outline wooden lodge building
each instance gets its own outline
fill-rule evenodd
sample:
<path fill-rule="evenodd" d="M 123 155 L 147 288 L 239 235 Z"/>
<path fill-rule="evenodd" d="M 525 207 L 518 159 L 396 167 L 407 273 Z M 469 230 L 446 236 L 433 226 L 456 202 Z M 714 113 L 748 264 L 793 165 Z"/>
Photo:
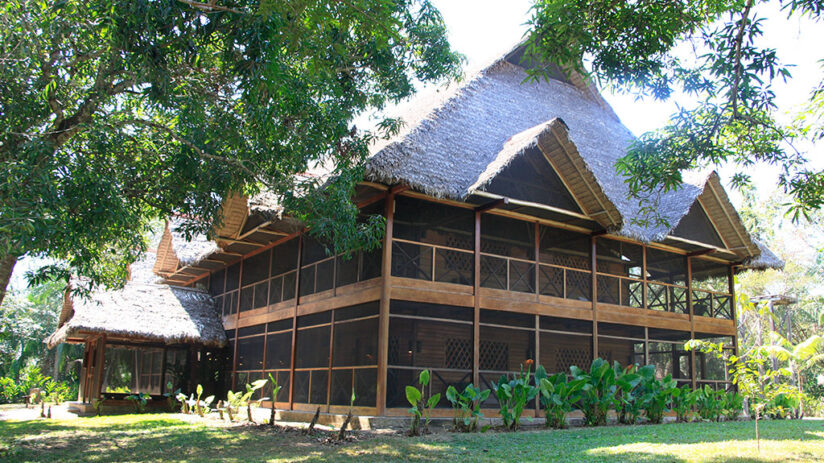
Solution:
<path fill-rule="evenodd" d="M 191 388 L 196 381 L 220 391 L 273 375 L 282 387 L 275 405 L 288 410 L 344 412 L 354 389 L 358 413 L 366 415 L 406 415 L 404 391 L 422 369 L 432 370 L 431 393 L 443 392 L 449 384 L 461 388 L 470 382 L 487 388 L 530 358 L 552 372 L 587 366 L 596 357 L 624 363 L 655 364 L 659 375 L 671 374 L 682 384 L 728 386 L 723 366 L 714 358 L 683 350 L 683 343 L 692 338 L 715 339 L 735 347 L 736 327 L 734 273 L 749 268 L 781 267 L 784 263 L 750 237 L 715 173 L 689 174 L 683 188 L 654 197 L 660 220 L 641 223 L 638 201 L 628 199 L 627 187 L 613 167 L 634 138 L 594 87 L 576 75 L 529 81 L 518 48 L 456 87 L 420 101 L 404 115 L 404 133 L 375 147 L 355 200 L 364 214 L 385 214 L 386 235 L 379 249 L 332 256 L 295 221 L 285 216 L 270 195 L 228 198 L 224 206 L 224 222 L 212 242 L 201 236 L 189 242 L 168 222 L 152 269 L 160 282 L 134 282 L 93 302 L 66 304 L 59 328 L 49 342 L 84 342 L 87 348 L 81 402 L 117 392 L 110 370 L 132 371 L 126 389 L 162 395 L 171 383 Z M 486 405 L 495 409 L 494 393 Z"/>

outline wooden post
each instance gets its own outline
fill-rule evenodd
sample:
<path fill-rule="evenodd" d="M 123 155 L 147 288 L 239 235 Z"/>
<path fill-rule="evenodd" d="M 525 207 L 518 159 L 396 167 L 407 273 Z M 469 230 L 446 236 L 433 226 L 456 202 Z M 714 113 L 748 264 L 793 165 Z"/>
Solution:
<path fill-rule="evenodd" d="M 335 322 L 335 310 L 332 310 L 331 317 L 330 331 L 328 353 L 328 362 L 327 385 L 326 410 L 328 413 L 331 399 L 331 390 L 333 367 L 333 348 L 334 344 Z M 353 380 L 355 373 L 353 369 Z"/>
<path fill-rule="evenodd" d="M 593 360 L 597 359 L 599 355 L 598 330 L 597 321 L 598 321 L 597 314 L 598 313 L 597 306 L 597 258 L 596 237 L 591 235 L 591 259 L 592 281 L 592 286 L 591 290 L 592 296 L 592 318 L 593 350 Z"/>
<path fill-rule="evenodd" d="M 692 287 L 692 257 L 687 257 L 687 273 L 686 277 L 687 293 L 687 301 L 689 313 L 690 327 L 690 335 L 691 339 L 695 339 L 695 326 L 693 300 Z M 695 349 L 690 349 L 690 367 L 691 385 L 692 389 L 696 389 L 697 385 L 697 379 L 696 360 Z"/>
<path fill-rule="evenodd" d="M 734 280 L 735 270 L 735 266 L 730 265 L 728 272 L 728 282 L 729 292 L 731 295 L 731 305 L 730 307 L 732 319 L 735 329 L 735 333 L 733 337 L 734 355 L 739 356 L 738 335 L 737 308 L 737 303 Z M 761 326 L 759 316 L 759 337 L 760 335 L 760 330 Z"/>
<path fill-rule="evenodd" d="M 476 386 L 480 384 L 479 371 L 479 358 L 480 328 L 479 324 L 480 320 L 480 291 L 481 243 L 481 211 L 475 211 L 474 220 L 474 302 L 473 335 L 473 382 Z"/>
<path fill-rule="evenodd" d="M 379 310 L 378 355 L 377 388 L 376 392 L 377 402 L 377 412 L 379 416 L 385 414 L 387 389 L 389 334 L 389 314 L 391 295 L 392 241 L 395 194 L 395 189 L 389 191 L 386 198 L 385 209 L 386 224 L 382 256 L 382 279 L 381 296 Z"/>
<path fill-rule="evenodd" d="M 102 335 L 98 340 L 97 356 L 95 360 L 94 378 L 93 385 L 94 383 L 92 395 L 94 399 L 99 399 L 101 396 L 103 374 L 103 370 L 105 350 L 106 336 Z"/>
<path fill-rule="evenodd" d="M 236 310 L 235 337 L 234 335 L 235 341 L 233 347 L 232 375 L 231 380 L 232 387 L 230 388 L 234 391 L 238 388 L 236 377 L 238 354 L 238 346 L 239 342 L 238 337 L 239 325 L 241 308 L 240 307 L 240 300 L 242 289 L 243 261 L 242 257 L 238 263 L 239 267 L 236 298 Z M 228 277 L 228 270 L 225 275 Z"/>
<path fill-rule="evenodd" d="M 295 374 L 296 352 L 297 320 L 297 316 L 299 301 L 300 280 L 303 246 L 303 234 L 298 235 L 298 243 L 297 264 L 295 286 L 294 307 L 292 321 L 291 355 L 290 366 L 289 410 L 294 410 L 294 394 Z"/>

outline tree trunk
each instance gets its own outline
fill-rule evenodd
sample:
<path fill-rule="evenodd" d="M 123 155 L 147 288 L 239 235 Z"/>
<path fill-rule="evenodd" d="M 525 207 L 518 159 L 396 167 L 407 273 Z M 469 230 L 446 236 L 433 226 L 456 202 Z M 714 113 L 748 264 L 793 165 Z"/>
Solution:
<path fill-rule="evenodd" d="M 18 260 L 18 256 L 10 254 L 0 259 L 0 305 L 2 304 L 15 266 Z"/>

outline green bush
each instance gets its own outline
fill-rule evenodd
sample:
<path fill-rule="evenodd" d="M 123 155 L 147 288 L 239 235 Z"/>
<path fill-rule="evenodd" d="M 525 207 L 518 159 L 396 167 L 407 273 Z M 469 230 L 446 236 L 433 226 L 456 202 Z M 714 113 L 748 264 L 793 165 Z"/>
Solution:
<path fill-rule="evenodd" d="M 614 406 L 617 387 L 615 383 L 615 372 L 608 362 L 599 358 L 593 361 L 589 371 L 582 370 L 576 366 L 569 367 L 574 380 L 582 381 L 581 397 L 577 407 L 584 413 L 584 425 L 589 426 L 606 425 L 607 411 Z"/>
<path fill-rule="evenodd" d="M 722 413 L 724 401 L 721 397 L 721 395 L 725 395 L 725 391 L 716 391 L 706 384 L 704 387 L 696 390 L 696 410 L 698 415 L 702 420 L 709 421 L 718 421 Z"/>
<path fill-rule="evenodd" d="M 622 369 L 618 362 L 614 362 L 613 369 L 615 376 L 616 393 L 615 400 L 615 410 L 619 422 L 623 424 L 633 424 L 637 421 L 643 406 L 640 393 L 639 386 L 643 378 L 639 373 L 637 365 L 631 365 Z"/>
<path fill-rule="evenodd" d="M 733 391 L 725 393 L 722 408 L 722 413 L 726 421 L 736 421 L 743 408 L 744 397 L 736 392 Z"/>
<path fill-rule="evenodd" d="M 664 413 L 668 412 L 672 400 L 673 394 L 677 387 L 676 381 L 669 375 L 660 380 L 655 377 L 655 367 L 652 365 L 648 365 L 638 370 L 642 378 L 639 386 L 642 405 L 647 420 L 651 423 L 657 424 L 662 422 Z"/>
<path fill-rule="evenodd" d="M 478 431 L 478 420 L 484 416 L 481 410 L 481 405 L 490 395 L 490 390 L 482 390 L 472 384 L 466 386 L 463 392 L 459 392 L 454 386 L 450 385 L 446 391 L 446 398 L 451 403 L 454 413 L 453 420 L 454 428 L 461 431 L 468 432 Z"/>
<path fill-rule="evenodd" d="M 23 396 L 25 395 L 27 391 L 23 391 L 22 387 L 15 383 L 15 382 L 12 378 L 2 377 L 0 380 L 0 403 L 13 403 L 21 401 Z"/>
<path fill-rule="evenodd" d="M 779 394 L 768 402 L 765 407 L 765 415 L 773 419 L 785 419 L 793 416 L 794 413 L 798 408 L 800 402 L 798 398 L 790 394 Z"/>
<path fill-rule="evenodd" d="M 527 366 L 526 371 L 521 365 L 521 371 L 510 380 L 505 376 L 501 376 L 495 388 L 495 392 L 499 402 L 500 412 L 505 428 L 513 431 L 519 429 L 521 416 L 528 402 L 535 398 L 539 391 L 536 387 L 532 385 L 531 372 L 531 361 L 527 361 Z"/>
<path fill-rule="evenodd" d="M 580 400 L 580 391 L 584 384 L 582 380 L 574 380 L 568 381 L 566 373 L 558 373 L 548 378 L 544 366 L 540 366 L 536 369 L 535 378 L 540 394 L 540 400 L 545 409 L 546 419 L 546 426 L 558 429 L 566 428 L 566 414 L 573 409 L 573 404 Z"/>
<path fill-rule="evenodd" d="M 682 422 L 690 421 L 692 411 L 697 399 L 698 391 L 694 391 L 689 385 L 685 385 L 674 390 L 672 396 L 672 408 L 676 415 L 677 421 Z"/>

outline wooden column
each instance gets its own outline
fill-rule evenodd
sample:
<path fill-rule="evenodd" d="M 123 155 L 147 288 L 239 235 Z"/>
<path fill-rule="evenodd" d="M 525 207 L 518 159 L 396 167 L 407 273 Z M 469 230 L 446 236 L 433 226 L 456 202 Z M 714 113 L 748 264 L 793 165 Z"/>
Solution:
<path fill-rule="evenodd" d="M 238 262 L 239 268 L 237 286 L 236 301 L 235 336 L 234 334 L 235 341 L 233 347 L 233 352 L 231 384 L 231 388 L 234 392 L 238 387 L 236 377 L 237 366 L 238 338 L 238 334 L 241 308 L 240 307 L 240 302 L 242 287 L 243 263 L 243 258 Z M 226 271 L 226 278 L 223 279 L 228 281 L 228 271 Z"/>
<path fill-rule="evenodd" d="M 689 313 L 690 327 L 690 335 L 691 339 L 695 339 L 695 328 L 692 287 L 692 257 L 687 256 L 687 273 L 686 277 L 687 295 L 687 301 Z M 697 380 L 696 359 L 695 350 L 691 348 L 690 353 L 691 386 L 694 390 L 697 386 Z"/>
<path fill-rule="evenodd" d="M 291 355 L 290 362 L 290 377 L 289 400 L 289 410 L 294 409 L 294 394 L 295 374 L 296 352 L 297 320 L 297 316 L 299 301 L 299 296 L 301 269 L 303 246 L 303 234 L 299 234 L 298 239 L 297 268 L 296 273 L 294 305 L 292 321 Z"/>
<path fill-rule="evenodd" d="M 592 282 L 592 286 L 591 290 L 592 296 L 592 323 L 593 345 L 593 360 L 597 359 L 599 355 L 597 316 L 598 311 L 597 306 L 597 260 L 596 237 L 591 235 L 591 260 Z"/>
<path fill-rule="evenodd" d="M 94 374 L 92 394 L 92 399 L 99 399 L 101 396 L 102 380 L 105 350 L 106 335 L 103 335 L 98 338 L 96 352 L 94 368 Z"/>
<path fill-rule="evenodd" d="M 480 350 L 479 346 L 480 340 L 480 291 L 481 243 L 481 227 L 480 223 L 481 219 L 481 211 L 476 210 L 474 216 L 474 307 L 473 330 L 473 384 L 480 385 L 479 370 L 479 360 Z"/>
<path fill-rule="evenodd" d="M 735 334 L 733 335 L 734 355 L 739 356 L 738 335 L 737 312 L 737 304 L 734 281 L 735 269 L 735 265 L 730 265 L 728 272 L 728 282 L 729 292 L 731 295 L 731 307 L 730 307 L 732 319 L 734 324 Z"/>
<path fill-rule="evenodd" d="M 377 393 L 377 415 L 384 415 L 386 406 L 387 371 L 389 340 L 389 314 L 391 295 L 392 242 L 395 190 L 391 189 L 386 197 L 385 210 L 386 224 L 382 256 L 382 283 L 379 310 L 378 350 Z"/>

